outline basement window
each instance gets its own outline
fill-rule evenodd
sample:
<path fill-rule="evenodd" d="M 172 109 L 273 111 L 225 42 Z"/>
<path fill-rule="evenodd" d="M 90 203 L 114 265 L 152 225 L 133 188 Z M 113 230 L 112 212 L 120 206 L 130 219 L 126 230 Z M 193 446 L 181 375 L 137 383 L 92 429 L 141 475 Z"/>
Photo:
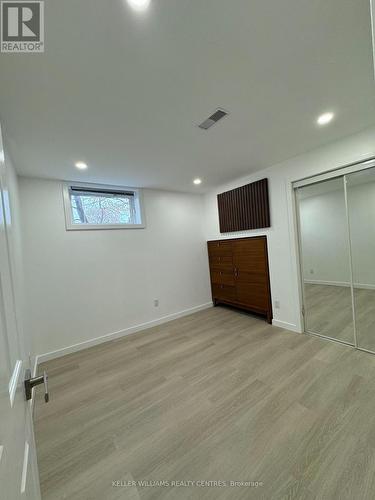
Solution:
<path fill-rule="evenodd" d="M 65 183 L 63 187 L 63 191 L 66 225 L 67 230 L 102 229 L 145 228 L 141 200 L 141 190 L 123 187 L 76 183 Z"/>

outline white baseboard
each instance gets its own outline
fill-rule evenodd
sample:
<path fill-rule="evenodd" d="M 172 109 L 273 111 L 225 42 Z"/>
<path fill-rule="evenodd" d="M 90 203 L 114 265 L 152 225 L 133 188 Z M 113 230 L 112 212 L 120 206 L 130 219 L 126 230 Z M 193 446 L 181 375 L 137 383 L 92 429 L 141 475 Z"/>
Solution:
<path fill-rule="evenodd" d="M 212 307 L 214 303 L 210 302 L 175 313 L 144 323 L 140 324 L 115 332 L 111 333 L 85 341 L 53 351 L 37 355 L 36 357 L 34 370 L 36 373 L 37 366 L 41 363 L 72 353 L 103 343 L 147 329 L 152 327 L 157 326 L 193 313 Z"/>
<path fill-rule="evenodd" d="M 350 287 L 350 283 L 349 282 L 335 281 L 315 280 L 310 279 L 306 279 L 305 278 L 304 283 L 310 284 L 325 285 L 333 286 Z"/>
<path fill-rule="evenodd" d="M 302 331 L 297 325 L 290 323 L 278 320 L 273 319 L 272 321 L 272 325 L 295 332 L 300 333 L 302 333 Z"/>
<path fill-rule="evenodd" d="M 303 283 L 311 284 L 324 285 L 333 286 L 350 287 L 350 283 L 348 282 L 335 281 L 313 280 L 309 280 L 305 279 Z M 375 290 L 375 285 L 370 284 L 354 283 L 354 288 L 361 289 L 368 289 Z"/>
<path fill-rule="evenodd" d="M 375 290 L 375 285 L 369 284 L 354 283 L 354 288 L 360 289 L 364 289 Z"/>

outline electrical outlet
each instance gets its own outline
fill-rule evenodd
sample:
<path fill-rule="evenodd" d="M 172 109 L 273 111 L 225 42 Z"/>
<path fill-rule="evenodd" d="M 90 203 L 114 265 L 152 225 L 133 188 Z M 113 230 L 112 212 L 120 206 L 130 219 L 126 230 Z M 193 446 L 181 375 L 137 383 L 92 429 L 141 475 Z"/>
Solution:
<path fill-rule="evenodd" d="M 276 309 L 280 309 L 280 302 L 279 300 L 275 300 L 274 303 L 275 310 Z"/>
<path fill-rule="evenodd" d="M 158 307 L 159 305 L 159 299 L 154 299 L 154 307 Z"/>

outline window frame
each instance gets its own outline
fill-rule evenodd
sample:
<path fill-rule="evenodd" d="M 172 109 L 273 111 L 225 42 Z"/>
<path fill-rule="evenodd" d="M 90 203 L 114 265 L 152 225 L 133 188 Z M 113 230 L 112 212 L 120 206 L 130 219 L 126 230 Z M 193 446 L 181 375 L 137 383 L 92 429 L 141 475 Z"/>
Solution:
<path fill-rule="evenodd" d="M 118 186 L 92 183 L 72 182 L 63 182 L 62 186 L 63 194 L 63 200 L 65 219 L 66 231 L 75 230 L 73 231 L 81 230 L 134 229 L 141 229 L 145 228 L 145 219 L 143 205 L 143 193 L 141 188 L 133 188 L 122 186 Z M 98 191 L 104 190 L 118 191 L 120 194 L 124 192 L 130 192 L 134 193 L 134 201 L 136 217 L 140 221 L 135 224 L 106 224 L 74 223 L 73 216 L 70 193 L 71 187 L 75 188 L 90 189 Z"/>

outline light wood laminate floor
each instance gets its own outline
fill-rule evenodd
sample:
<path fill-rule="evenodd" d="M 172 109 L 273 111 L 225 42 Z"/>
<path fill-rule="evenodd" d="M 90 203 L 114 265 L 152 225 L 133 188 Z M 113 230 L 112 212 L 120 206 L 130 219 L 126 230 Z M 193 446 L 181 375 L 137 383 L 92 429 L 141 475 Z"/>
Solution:
<path fill-rule="evenodd" d="M 351 289 L 348 287 L 305 283 L 305 300 L 306 322 L 307 330 L 346 342 L 354 344 L 354 334 L 352 308 Z M 369 289 L 354 288 L 354 299 L 356 314 L 356 323 L 358 346 L 375 352 L 375 290 Z"/>
<path fill-rule="evenodd" d="M 234 310 L 217 307 L 105 344 L 49 362 L 39 368 L 48 370 L 51 396 L 49 404 L 43 404 L 42 390 L 38 389 L 35 422 L 43 500 L 183 499 L 302 499 L 347 500 L 374 499 L 375 493 L 375 356 L 311 336 L 289 332 L 269 325 L 262 320 Z M 227 481 L 226 486 L 204 487 L 199 482 L 192 486 L 132 486 L 131 481 Z M 261 487 L 230 486 L 230 481 L 260 481 Z"/>

